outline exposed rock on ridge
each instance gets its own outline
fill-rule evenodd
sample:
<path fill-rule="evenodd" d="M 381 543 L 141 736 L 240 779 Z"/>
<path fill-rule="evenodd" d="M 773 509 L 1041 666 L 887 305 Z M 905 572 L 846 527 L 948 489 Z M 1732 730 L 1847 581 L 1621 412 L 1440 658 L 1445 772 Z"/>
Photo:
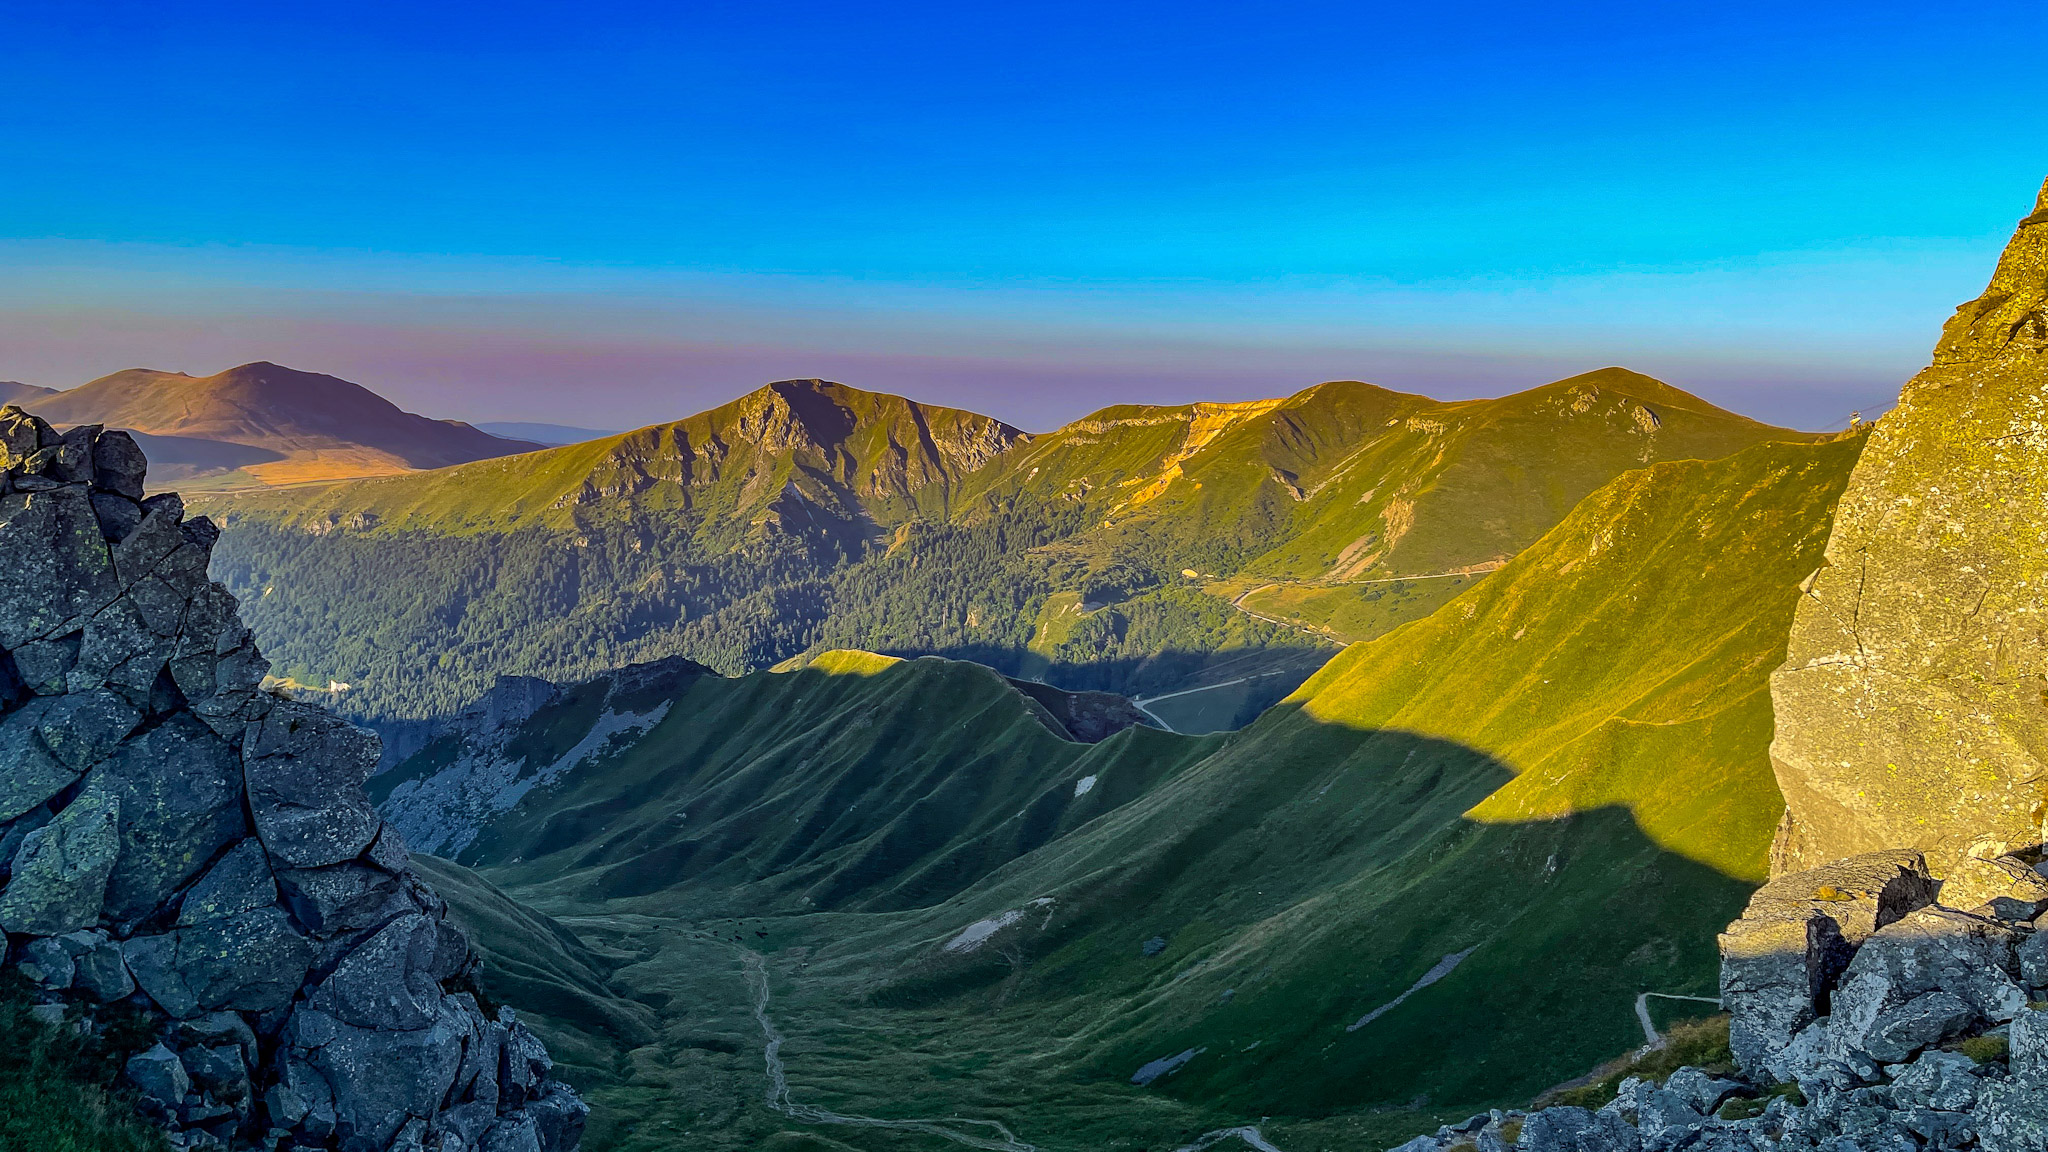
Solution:
<path fill-rule="evenodd" d="M 1845 856 L 1900 847 L 1923 849 L 1936 876 L 1945 876 L 1967 858 L 1988 858 L 2042 840 L 2048 794 L 2048 643 L 2042 612 L 2048 589 L 2048 284 L 2048 190 L 2020 225 L 1983 296 L 1961 307 L 1946 327 L 1931 365 L 1905 386 L 1898 408 L 1879 422 L 1838 508 L 1825 566 L 1813 578 L 1796 616 L 1786 663 L 1772 680 L 1777 729 L 1773 765 L 1789 809 L 1773 856 L 1776 871 L 1793 871 Z"/>
<path fill-rule="evenodd" d="M 439 898 L 410 870 L 406 848 L 370 807 L 361 786 L 378 754 L 376 738 L 314 707 L 258 691 L 266 667 L 227 592 L 205 576 L 216 529 L 169 494 L 143 499 L 144 457 L 130 436 L 88 424 L 62 434 L 13 406 L 0 409 L 0 552 L 11 564 L 0 586 L 0 921 L 9 960 L 53 1005 L 69 1003 L 90 1019 L 115 1002 L 128 1002 L 157 1021 L 160 1043 L 129 1061 L 128 1074 L 178 1147 L 340 1148 L 353 1152 L 566 1152 L 578 1143 L 585 1108 L 570 1089 L 550 1079 L 547 1052 L 509 1011 L 485 1012 L 471 993 L 477 960 Z"/>
<path fill-rule="evenodd" d="M 528 677 L 506 677 L 425 745 L 434 754 L 404 761 L 376 782 L 380 810 L 409 843 L 426 852 L 454 859 L 494 817 L 514 807 L 525 795 L 640 739 L 666 716 L 673 700 L 697 677 L 713 673 L 703 666 L 679 656 L 626 667 L 567 689 Z M 544 708 L 563 703 L 566 695 L 583 715 L 568 746 L 540 752 L 522 743 L 523 723 Z"/>

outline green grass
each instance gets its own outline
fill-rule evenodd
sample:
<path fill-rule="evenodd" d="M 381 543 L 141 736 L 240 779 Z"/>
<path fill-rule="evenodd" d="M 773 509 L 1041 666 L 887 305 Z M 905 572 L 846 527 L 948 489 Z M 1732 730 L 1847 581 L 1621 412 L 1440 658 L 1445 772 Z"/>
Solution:
<path fill-rule="evenodd" d="M 954 1114 L 999 1119 L 1042 1148 L 1161 1148 L 1254 1116 L 1280 1147 L 1387 1144 L 1486 1106 L 1516 1104 L 1636 1043 L 1635 992 L 1710 993 L 1716 982 L 1715 932 L 1740 910 L 1761 871 L 1779 804 L 1768 768 L 1768 674 L 1782 656 L 1786 624 L 1860 442 L 1764 445 L 1715 463 L 1675 462 L 1623 475 L 1513 561 L 1427 618 L 1350 649 L 1249 729 L 1198 739 L 1133 728 L 1092 747 L 1058 741 L 998 678 L 964 664 L 832 657 L 796 673 L 698 681 L 639 746 L 526 802 L 465 859 L 621 962 L 610 980 L 639 1003 L 660 1004 L 653 1042 L 632 1048 L 626 1071 L 599 1088 L 595 1148 L 747 1147 L 791 1126 L 759 1104 L 760 1046 L 739 964 L 743 948 L 766 956 L 794 1094 L 804 1102 L 876 1117 Z M 822 1134 L 857 1148 L 934 1147 L 933 1138 L 836 1127 Z M 1129 1082 L 1139 1065 L 1192 1048 L 1201 1054 L 1146 1089 Z M 945 948 L 971 923 L 1010 915 L 1009 925 L 970 952 Z M 1463 953 L 1455 970 L 1378 1016 L 1445 956 Z"/>
<path fill-rule="evenodd" d="M 132 1098 L 117 1087 L 124 1059 L 145 1046 L 139 1030 L 123 1017 L 116 1019 L 105 1038 L 84 1039 L 64 1028 L 52 1028 L 29 1015 L 29 997 L 12 972 L 0 987 L 0 1149 L 40 1152 L 161 1152 L 167 1147 L 159 1131 L 136 1116 Z"/>
<path fill-rule="evenodd" d="M 1694 1067 L 1713 1075 L 1730 1075 L 1737 1071 L 1728 1042 L 1729 1016 L 1722 1014 L 1675 1022 L 1664 1030 L 1665 1046 L 1641 1055 L 1632 1053 L 1601 1066 L 1591 1083 L 1546 1093 L 1535 1102 L 1537 1106 L 1572 1105 L 1595 1110 L 1615 1098 L 1622 1082 L 1631 1077 L 1662 1083 L 1682 1067 Z"/>
<path fill-rule="evenodd" d="M 1983 1064 L 2006 1061 L 2010 1051 L 2010 1041 L 2005 1035 L 1985 1035 L 1959 1040 L 1948 1047 L 1967 1056 L 1979 1064 Z"/>

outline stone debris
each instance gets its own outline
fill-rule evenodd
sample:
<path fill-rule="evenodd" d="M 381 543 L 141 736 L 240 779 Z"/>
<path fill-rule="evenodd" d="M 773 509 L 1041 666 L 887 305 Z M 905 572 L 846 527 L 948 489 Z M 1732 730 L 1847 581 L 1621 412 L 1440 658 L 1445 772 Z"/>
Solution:
<path fill-rule="evenodd" d="M 313 706 L 258 690 L 267 668 L 228 593 L 205 576 L 217 530 L 169 494 L 143 498 L 145 459 L 129 435 L 88 425 L 64 433 L 10 405 L 0 409 L 0 546 L 10 563 L 0 582 L 0 869 L 0 914 L 8 963 L 37 991 L 39 1016 L 93 1020 L 104 1005 L 132 1004 L 157 1021 L 158 1043 L 127 1060 L 125 1075 L 175 1148 L 341 1149 L 351 1152 L 570 1152 L 579 1144 L 586 1106 L 551 1074 L 545 1048 L 509 1009 L 486 1010 L 473 996 L 478 959 L 434 892 L 410 869 L 406 847 L 370 806 L 361 786 L 379 757 L 377 738 Z"/>
<path fill-rule="evenodd" d="M 1661 1083 L 1624 1079 L 1614 1099 L 1596 1110 L 1571 1106 L 1491 1113 L 1407 1142 L 1394 1152 L 1501 1152 L 2043 1152 L 2048 1149 L 2048 966 L 2039 962 L 2048 939 L 2048 915 L 2028 902 L 1985 902 L 1979 884 L 1960 885 L 1954 896 L 1973 910 L 1948 908 L 1949 889 L 1931 882 L 1924 857 L 1905 850 L 1871 854 L 1780 877 L 1755 894 L 1744 916 L 1722 934 L 1722 986 L 1739 1073 L 1718 1075 L 1688 1066 Z M 2031 871 L 2038 847 L 2003 859 Z"/>

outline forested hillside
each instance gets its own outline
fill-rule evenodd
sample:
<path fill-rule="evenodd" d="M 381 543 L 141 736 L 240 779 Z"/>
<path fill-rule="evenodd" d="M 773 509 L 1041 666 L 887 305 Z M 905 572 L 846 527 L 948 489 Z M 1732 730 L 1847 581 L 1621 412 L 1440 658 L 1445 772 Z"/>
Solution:
<path fill-rule="evenodd" d="M 571 681 L 629 662 L 681 654 L 733 673 L 836 647 L 971 658 L 1012 674 L 1140 696 L 1224 683 L 1242 720 L 1296 685 L 1332 650 L 1427 614 L 1541 535 L 1588 493 L 1628 468 L 1665 459 L 1716 458 L 1760 441 L 1811 439 L 1740 418 L 1640 375 L 1612 368 L 1498 400 L 1445 403 L 1356 383 L 1327 383 L 1287 399 L 1250 404 L 1110 409 L 1038 438 L 983 417 L 818 381 L 785 381 L 688 420 L 542 452 L 413 475 L 215 498 L 202 505 L 226 527 L 215 574 L 241 597 L 278 671 L 302 683 L 352 685 L 339 706 L 370 719 L 448 713 L 507 672 Z"/>

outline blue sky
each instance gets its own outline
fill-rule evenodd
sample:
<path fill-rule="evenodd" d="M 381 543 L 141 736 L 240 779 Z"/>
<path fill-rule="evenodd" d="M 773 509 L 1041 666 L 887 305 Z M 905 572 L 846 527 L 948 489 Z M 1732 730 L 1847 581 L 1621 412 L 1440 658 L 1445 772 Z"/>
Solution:
<path fill-rule="evenodd" d="M 1448 396 L 1493 394 L 1606 363 L 1625 363 L 1761 417 L 1816 427 L 1882 403 L 1921 362 L 1949 309 L 1979 291 L 2000 245 L 2048 172 L 2048 150 L 2026 111 L 2048 68 L 2023 35 L 2038 6 L 1991 3 L 1958 14 L 1927 5 L 1142 4 L 858 5 L 15 4 L 1 0 L 0 376 L 63 387 L 134 363 L 205 372 L 259 357 L 342 374 L 434 415 L 622 426 L 675 417 L 775 377 L 816 374 L 981 409 L 1039 429 L 1112 401 L 1249 398 L 1347 376 Z"/>

